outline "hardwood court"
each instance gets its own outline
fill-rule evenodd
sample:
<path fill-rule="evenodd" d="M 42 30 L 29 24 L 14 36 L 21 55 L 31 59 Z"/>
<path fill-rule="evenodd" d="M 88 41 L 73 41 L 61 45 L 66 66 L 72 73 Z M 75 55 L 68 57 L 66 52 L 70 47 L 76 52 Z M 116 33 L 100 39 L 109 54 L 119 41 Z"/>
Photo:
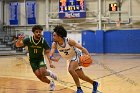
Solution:
<path fill-rule="evenodd" d="M 33 73 L 31 69 L 29 64 L 28 59 L 25 55 L 19 55 L 17 56 L 0 56 L 0 93 L 75 93 L 76 87 L 72 78 L 67 71 L 67 66 L 66 62 L 62 59 L 57 63 L 53 63 L 56 67 L 55 69 L 51 69 L 53 71 L 57 74 L 60 80 L 59 81 L 55 81 L 56 85 L 56 90 L 52 92 L 53 91 L 49 91 L 49 85 L 41 82 L 36 77 Z M 97 80 L 100 84 L 99 89 L 102 93 L 139 93 L 140 89 L 140 55 L 93 55 L 94 60 L 94 64 L 87 68 L 83 68 L 86 75 L 87 75 L 93 79 Z M 92 85 L 84 81 L 81 81 L 81 87 L 83 88 L 84 92 L 85 93 L 91 93 L 92 89 Z M 47 68 L 50 69 L 49 67 Z"/>

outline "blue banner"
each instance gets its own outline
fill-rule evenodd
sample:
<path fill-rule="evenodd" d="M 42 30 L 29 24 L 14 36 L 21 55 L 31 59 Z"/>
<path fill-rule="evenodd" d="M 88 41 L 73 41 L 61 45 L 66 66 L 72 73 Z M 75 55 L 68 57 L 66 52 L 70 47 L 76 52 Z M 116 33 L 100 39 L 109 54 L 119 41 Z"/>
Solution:
<path fill-rule="evenodd" d="M 59 13 L 59 18 L 63 18 L 61 19 L 66 18 L 85 18 L 86 16 L 86 12 L 66 12 L 64 13 Z"/>
<path fill-rule="evenodd" d="M 9 5 L 9 21 L 10 25 L 18 25 L 19 21 L 19 15 L 18 17 L 19 13 L 19 3 L 17 2 L 10 2 Z"/>
<path fill-rule="evenodd" d="M 36 24 L 36 2 L 34 1 L 26 1 L 26 8 L 27 22 L 29 24 Z"/>

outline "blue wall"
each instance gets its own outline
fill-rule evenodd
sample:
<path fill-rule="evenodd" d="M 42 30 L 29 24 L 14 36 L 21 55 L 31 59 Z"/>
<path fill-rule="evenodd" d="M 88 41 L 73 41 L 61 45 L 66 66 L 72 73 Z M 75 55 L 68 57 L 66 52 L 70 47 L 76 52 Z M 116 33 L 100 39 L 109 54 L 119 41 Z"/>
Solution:
<path fill-rule="evenodd" d="M 96 32 L 91 30 L 88 30 L 82 31 L 82 45 L 91 53 L 123 53 L 130 54 L 128 53 L 135 54 L 139 54 L 140 52 L 140 29 L 138 30 L 108 30 L 110 31 L 97 30 Z M 52 40 L 52 36 L 51 32 L 47 31 L 45 33 L 44 31 L 44 36 L 50 46 L 51 46 Z"/>
<path fill-rule="evenodd" d="M 95 41 L 96 45 L 96 49 L 95 47 L 96 53 L 103 53 L 104 51 L 104 31 L 102 30 L 97 30 L 96 33 L 96 38 L 95 36 L 96 42 Z"/>
<path fill-rule="evenodd" d="M 93 31 L 86 30 L 88 31 L 82 31 L 82 45 L 89 50 L 90 53 L 132 53 L 136 54 L 140 53 L 140 30 L 111 30 L 104 32 L 106 31 L 101 30 L 97 30 L 96 33 Z M 83 34 L 84 33 L 86 32 L 86 35 Z M 83 45 L 84 42 L 85 45 Z"/>
<path fill-rule="evenodd" d="M 82 31 L 82 46 L 86 48 L 88 51 L 92 52 L 96 52 L 95 49 L 96 51 L 95 47 L 96 49 L 96 45 L 95 41 L 96 43 L 95 35 L 95 31 L 87 30 L 86 31 Z"/>
<path fill-rule="evenodd" d="M 50 31 L 44 31 L 43 36 L 48 43 L 50 47 L 52 43 L 52 35 Z"/>
<path fill-rule="evenodd" d="M 104 45 L 105 43 L 104 48 L 104 53 L 140 53 L 140 30 L 111 30 L 113 31 L 108 31 L 104 33 L 104 43 L 105 41 Z"/>
<path fill-rule="evenodd" d="M 53 41 L 52 37 L 52 33 L 49 31 L 45 31 L 43 34 L 43 36 L 48 43 L 51 48 L 51 46 Z M 55 52 L 58 53 L 57 49 Z"/>

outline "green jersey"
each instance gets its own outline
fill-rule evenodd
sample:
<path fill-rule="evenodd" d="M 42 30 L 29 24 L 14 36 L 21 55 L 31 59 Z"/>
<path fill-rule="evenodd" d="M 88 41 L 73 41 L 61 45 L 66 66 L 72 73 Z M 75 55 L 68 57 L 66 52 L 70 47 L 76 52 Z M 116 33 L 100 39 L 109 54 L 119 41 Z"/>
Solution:
<path fill-rule="evenodd" d="M 44 50 L 46 50 L 50 49 L 50 48 L 46 41 L 43 37 L 39 40 L 37 41 L 32 37 L 30 37 L 25 39 L 24 38 L 23 42 L 25 46 L 28 46 L 29 56 L 30 61 L 39 60 L 41 60 L 44 56 Z"/>

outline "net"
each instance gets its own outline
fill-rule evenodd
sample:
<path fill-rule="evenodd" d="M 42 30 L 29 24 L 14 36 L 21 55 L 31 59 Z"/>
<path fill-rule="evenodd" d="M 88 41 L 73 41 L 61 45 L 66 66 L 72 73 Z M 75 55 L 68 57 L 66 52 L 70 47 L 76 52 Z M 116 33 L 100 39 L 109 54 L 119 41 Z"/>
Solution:
<path fill-rule="evenodd" d="M 129 20 L 129 16 L 128 12 L 118 11 L 109 11 L 109 23 L 116 23 L 116 21 L 119 21 L 121 23 L 127 23 L 125 24 L 130 23 Z"/>

